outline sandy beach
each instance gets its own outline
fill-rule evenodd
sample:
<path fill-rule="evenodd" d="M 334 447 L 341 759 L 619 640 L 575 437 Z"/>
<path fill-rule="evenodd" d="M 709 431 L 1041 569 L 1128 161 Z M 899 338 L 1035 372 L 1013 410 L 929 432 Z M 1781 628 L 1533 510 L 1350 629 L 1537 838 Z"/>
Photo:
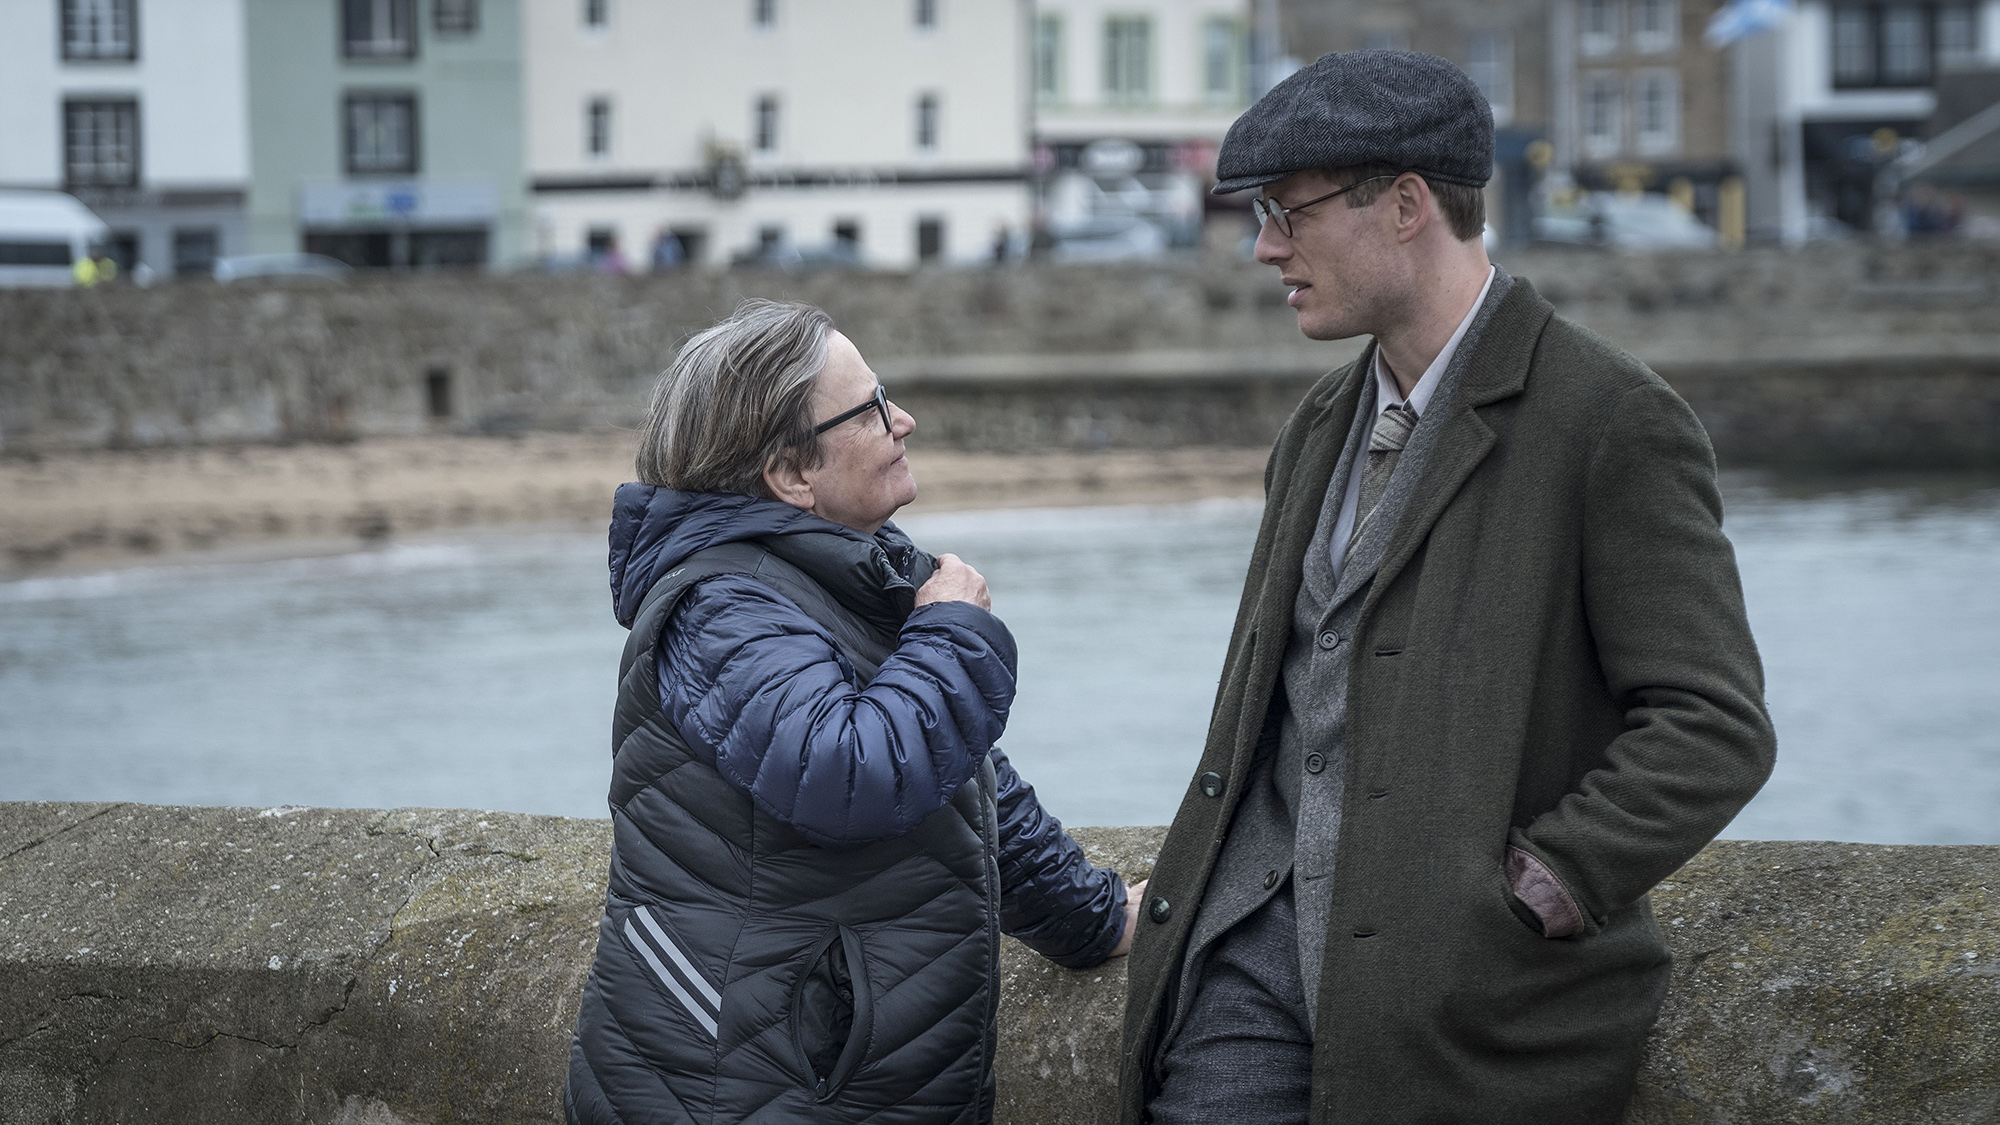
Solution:
<path fill-rule="evenodd" d="M 372 439 L 342 444 L 256 445 L 76 452 L 0 458 L 0 578 L 193 555 L 274 555 L 335 550 L 398 536 L 513 524 L 595 524 L 604 520 L 616 485 L 631 478 L 632 433 L 588 432 L 493 437 L 444 435 Z M 1084 453 L 985 454 L 912 448 L 909 455 L 922 492 L 911 512 L 970 508 L 1173 502 L 1220 496 L 1259 495 L 1265 449 L 1202 448 Z"/>

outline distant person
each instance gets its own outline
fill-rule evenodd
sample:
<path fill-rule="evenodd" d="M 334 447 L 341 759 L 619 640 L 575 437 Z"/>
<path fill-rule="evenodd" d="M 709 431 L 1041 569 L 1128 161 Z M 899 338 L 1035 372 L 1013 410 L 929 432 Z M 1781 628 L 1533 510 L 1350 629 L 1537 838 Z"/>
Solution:
<path fill-rule="evenodd" d="M 1010 256 L 1013 235 L 1010 225 L 1002 221 L 996 227 L 990 250 L 991 261 L 995 266 L 1004 264 Z"/>
<path fill-rule="evenodd" d="M 651 249 L 650 264 L 652 272 L 669 272 L 680 268 L 684 263 L 685 257 L 684 248 L 679 236 L 667 228 L 661 228 L 657 233 Z"/>
<path fill-rule="evenodd" d="M 610 795 L 614 840 L 605 913 L 575 1032 L 565 1103 L 570 1123 L 697 1121 L 973 1123 L 991 1121 L 1000 934 L 1012 934 L 1062 966 L 1088 968 L 1128 949 L 1136 903 L 1115 873 L 1094 868 L 996 747 L 1015 692 L 1015 640 L 991 610 L 984 578 L 955 556 L 925 554 L 889 520 L 918 493 L 903 450 L 915 421 L 893 404 L 853 344 L 813 307 L 753 300 L 686 343 L 655 388 L 636 463 L 641 481 L 618 489 L 610 535 L 614 612 L 631 633 L 621 662 Z"/>
<path fill-rule="evenodd" d="M 609 238 L 597 253 L 594 264 L 598 272 L 618 276 L 624 276 L 629 272 L 627 262 L 619 246 L 618 239 L 614 236 Z"/>
<path fill-rule="evenodd" d="M 118 268 L 114 259 L 110 258 L 102 247 L 92 247 L 87 256 L 77 260 L 73 267 L 73 277 L 77 286 L 87 288 L 115 281 L 118 275 Z"/>
<path fill-rule="evenodd" d="M 1531 286 L 1488 263 L 1481 238 L 1495 136 L 1488 102 L 1463 72 L 1436 56 L 1368 49 L 1326 56 L 1282 81 L 1231 126 L 1220 152 L 1216 193 L 1258 190 L 1256 259 L 1277 269 L 1308 339 L 1372 338 L 1356 360 L 1320 379 L 1284 426 L 1268 464 L 1266 505 L 1201 761 L 1156 861 L 1132 957 L 1121 1076 L 1121 1120 L 1128 1124 L 1609 1125 L 1622 1119 L 1668 980 L 1670 958 L 1647 893 L 1705 846 L 1765 782 L 1776 751 L 1706 435 L 1687 405 L 1644 364 L 1556 314 Z"/>

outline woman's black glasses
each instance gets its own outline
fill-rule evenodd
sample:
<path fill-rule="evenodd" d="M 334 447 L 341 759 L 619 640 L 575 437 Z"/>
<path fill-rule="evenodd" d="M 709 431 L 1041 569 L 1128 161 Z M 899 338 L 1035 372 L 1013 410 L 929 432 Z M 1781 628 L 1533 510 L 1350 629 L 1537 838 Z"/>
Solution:
<path fill-rule="evenodd" d="M 1290 216 L 1309 207 L 1328 201 L 1370 182 L 1381 179 L 1395 179 L 1397 175 L 1380 175 L 1367 178 L 1291 207 L 1286 207 L 1269 198 L 1261 195 L 1252 200 L 1253 211 L 1259 216 L 1259 222 L 1270 221 L 1275 223 L 1282 234 L 1288 238 L 1292 237 L 1293 230 Z"/>
<path fill-rule="evenodd" d="M 835 426 L 861 415 L 872 408 L 878 411 L 886 433 L 893 433 L 885 387 L 878 384 L 875 393 L 871 399 L 830 419 L 816 425 L 812 431 L 816 436 Z"/>

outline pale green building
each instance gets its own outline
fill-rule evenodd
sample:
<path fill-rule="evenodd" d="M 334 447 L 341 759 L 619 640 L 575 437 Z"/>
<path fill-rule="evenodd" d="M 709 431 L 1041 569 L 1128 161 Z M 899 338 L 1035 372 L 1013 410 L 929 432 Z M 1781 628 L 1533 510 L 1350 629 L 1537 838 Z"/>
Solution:
<path fill-rule="evenodd" d="M 248 226 L 252 253 L 315 251 L 364 267 L 514 267 L 527 261 L 528 209 L 524 169 L 521 0 L 245 0 L 250 167 Z"/>

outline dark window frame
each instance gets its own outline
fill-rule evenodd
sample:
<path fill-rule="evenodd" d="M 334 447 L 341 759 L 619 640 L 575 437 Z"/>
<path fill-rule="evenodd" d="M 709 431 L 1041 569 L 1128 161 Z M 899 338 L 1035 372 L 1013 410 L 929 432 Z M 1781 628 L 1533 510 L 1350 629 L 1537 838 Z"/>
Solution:
<path fill-rule="evenodd" d="M 940 0 L 913 0 L 913 25 L 920 30 L 936 30 L 940 20 Z"/>
<path fill-rule="evenodd" d="M 759 94 L 753 103 L 752 136 L 754 150 L 763 153 L 776 153 L 781 142 L 782 105 L 778 96 L 773 93 Z"/>
<path fill-rule="evenodd" d="M 126 41 L 123 54 L 95 51 L 84 53 L 75 51 L 76 41 L 70 32 L 80 0 L 56 0 L 57 10 L 56 28 L 59 57 L 63 62 L 97 62 L 120 63 L 139 61 L 140 51 L 138 0 L 109 0 L 115 11 L 122 11 L 126 24 Z"/>
<path fill-rule="evenodd" d="M 405 176 L 418 174 L 422 168 L 421 147 L 421 111 L 420 100 L 416 91 L 399 89 L 395 90 L 352 90 L 344 92 L 341 102 L 342 167 L 346 174 L 352 176 Z M 361 102 L 400 102 L 408 104 L 407 146 L 409 159 L 402 165 L 394 167 L 381 166 L 356 167 L 357 152 L 354 107 Z"/>
<path fill-rule="evenodd" d="M 587 29 L 603 29 L 609 26 L 609 0 L 581 0 L 580 24 Z"/>
<path fill-rule="evenodd" d="M 1827 55 L 1832 87 L 1837 90 L 1883 89 L 1925 89 L 1933 85 L 1947 62 L 1951 61 L 1951 53 L 1940 42 L 1948 11 L 1967 16 L 1972 48 L 1976 53 L 1980 32 L 1980 5 L 1960 1 L 1948 2 L 1908 1 L 1877 3 L 1834 3 L 1829 11 Z M 1920 76 L 1889 75 L 1889 46 L 1886 33 L 1891 9 L 1918 9 L 1924 12 L 1923 28 L 1926 36 L 1924 73 Z M 1866 77 L 1843 75 L 1839 62 L 1841 52 L 1838 37 L 1844 14 L 1863 12 L 1870 66 Z"/>
<path fill-rule="evenodd" d="M 608 157 L 612 152 L 612 110 L 611 99 L 605 95 L 588 99 L 586 103 L 586 126 L 585 147 L 586 155 L 593 157 Z"/>
<path fill-rule="evenodd" d="M 143 136 L 139 102 L 135 96 L 113 97 L 67 97 L 61 104 L 60 135 L 63 148 L 62 158 L 65 188 L 136 188 L 142 181 Z M 100 175 L 78 176 L 80 164 L 75 158 L 76 141 L 73 128 L 77 114 L 107 110 L 129 110 L 129 156 L 125 162 L 129 167 L 129 172 L 120 178 L 107 178 Z"/>
<path fill-rule="evenodd" d="M 935 91 L 926 91 L 919 95 L 915 104 L 915 147 L 919 152 L 934 153 L 940 148 L 941 120 L 941 99 Z"/>
<path fill-rule="evenodd" d="M 416 0 L 339 0 L 340 51 L 343 61 L 374 61 L 399 62 L 414 60 L 419 56 L 418 13 Z M 395 44 L 397 39 L 376 37 L 364 39 L 355 36 L 358 10 L 367 9 L 372 32 L 373 8 L 378 3 L 386 4 L 390 12 L 392 25 L 395 21 L 393 13 L 401 11 L 406 32 L 399 48 L 378 49 L 372 46 L 357 51 L 358 44 Z"/>
<path fill-rule="evenodd" d="M 432 0 L 432 31 L 441 36 L 464 37 L 478 34 L 481 24 L 480 0 Z"/>

